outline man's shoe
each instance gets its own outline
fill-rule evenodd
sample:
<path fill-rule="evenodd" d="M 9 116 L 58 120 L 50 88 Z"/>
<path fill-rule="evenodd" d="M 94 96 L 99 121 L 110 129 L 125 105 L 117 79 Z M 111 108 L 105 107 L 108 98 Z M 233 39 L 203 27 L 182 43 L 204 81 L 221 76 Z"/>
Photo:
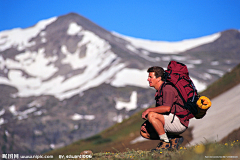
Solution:
<path fill-rule="evenodd" d="M 184 140 L 185 139 L 181 136 L 177 138 L 172 138 L 170 139 L 171 143 L 171 148 L 173 149 L 177 149 L 178 150 L 180 145 L 181 145 Z"/>
<path fill-rule="evenodd" d="M 171 141 L 169 142 L 161 141 L 157 146 L 156 148 L 151 150 L 151 152 L 158 152 L 164 150 L 171 150 Z"/>

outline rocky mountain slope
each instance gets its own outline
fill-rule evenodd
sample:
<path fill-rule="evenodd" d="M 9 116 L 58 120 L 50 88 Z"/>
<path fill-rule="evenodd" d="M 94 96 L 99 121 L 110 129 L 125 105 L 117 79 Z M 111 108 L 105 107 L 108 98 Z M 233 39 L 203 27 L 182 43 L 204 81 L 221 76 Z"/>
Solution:
<path fill-rule="evenodd" d="M 200 91 L 237 65 L 240 61 L 240 34 L 238 30 L 230 30 L 200 38 L 178 42 L 167 42 L 143 40 L 125 36 L 107 31 L 78 14 L 72 13 L 41 21 L 34 26 L 24 29 L 18 28 L 0 32 L 0 128 L 1 153 L 40 153 L 69 144 L 77 140 L 91 136 L 128 117 L 134 113 L 154 103 L 153 90 L 148 87 L 146 68 L 155 65 L 166 67 L 170 60 L 176 60 L 187 64 L 192 78 Z"/>

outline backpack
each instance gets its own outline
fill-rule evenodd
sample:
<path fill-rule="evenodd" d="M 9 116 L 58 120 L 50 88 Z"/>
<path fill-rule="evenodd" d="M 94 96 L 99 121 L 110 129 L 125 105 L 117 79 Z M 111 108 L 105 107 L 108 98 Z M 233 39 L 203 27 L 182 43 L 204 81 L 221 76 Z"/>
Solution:
<path fill-rule="evenodd" d="M 178 104 L 180 106 L 185 109 L 187 109 L 185 111 L 176 113 L 176 108 L 175 111 L 174 116 L 177 115 L 179 117 L 184 119 L 185 121 L 190 119 L 194 117 L 198 119 L 202 118 L 205 116 L 206 112 L 202 114 L 199 117 L 199 110 L 197 104 L 197 102 L 200 96 L 199 96 L 195 87 L 191 79 L 190 79 L 188 70 L 186 65 L 182 63 L 174 61 L 170 61 L 168 65 L 167 69 L 165 72 L 165 81 L 162 87 L 166 85 L 172 85 L 177 91 L 182 100 L 184 105 Z M 173 118 L 172 123 L 174 119 L 175 118 L 173 116 Z"/>

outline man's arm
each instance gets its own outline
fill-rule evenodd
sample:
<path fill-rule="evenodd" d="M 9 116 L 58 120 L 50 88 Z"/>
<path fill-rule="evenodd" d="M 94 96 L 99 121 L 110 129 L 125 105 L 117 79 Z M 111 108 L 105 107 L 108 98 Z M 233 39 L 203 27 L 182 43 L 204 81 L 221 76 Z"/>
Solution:
<path fill-rule="evenodd" d="M 142 113 L 142 117 L 143 119 L 147 119 L 147 116 L 149 112 L 153 112 L 163 114 L 161 113 L 166 113 L 170 112 L 171 108 L 170 106 L 172 106 L 174 102 L 174 99 L 175 95 L 173 90 L 175 89 L 170 85 L 166 85 L 163 89 L 162 91 L 164 96 L 163 97 L 163 104 L 153 108 L 149 108 Z"/>
<path fill-rule="evenodd" d="M 162 114 L 160 113 L 166 113 L 170 112 L 171 108 L 170 106 L 157 106 L 159 107 L 149 108 L 142 113 L 142 117 L 143 119 L 147 119 L 147 116 L 149 112 L 154 112 Z"/>

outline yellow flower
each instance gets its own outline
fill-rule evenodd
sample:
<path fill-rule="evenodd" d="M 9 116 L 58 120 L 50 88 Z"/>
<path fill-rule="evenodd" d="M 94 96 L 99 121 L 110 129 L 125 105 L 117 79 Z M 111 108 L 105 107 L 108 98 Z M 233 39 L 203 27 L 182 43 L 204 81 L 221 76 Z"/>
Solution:
<path fill-rule="evenodd" d="M 202 144 L 199 145 L 194 149 L 195 153 L 200 154 L 204 152 L 205 150 L 205 146 Z"/>

